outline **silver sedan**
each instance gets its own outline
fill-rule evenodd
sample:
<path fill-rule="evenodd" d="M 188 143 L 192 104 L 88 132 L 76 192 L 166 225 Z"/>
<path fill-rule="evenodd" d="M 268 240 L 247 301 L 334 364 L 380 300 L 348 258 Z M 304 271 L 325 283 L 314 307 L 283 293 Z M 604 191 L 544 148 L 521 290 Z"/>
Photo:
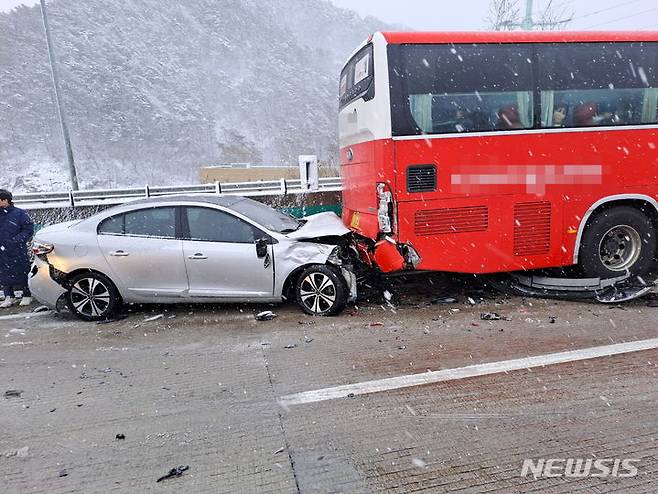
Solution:
<path fill-rule="evenodd" d="M 169 196 L 140 200 L 106 210 L 87 219 L 53 225 L 40 230 L 33 241 L 35 260 L 30 276 L 30 287 L 34 297 L 44 304 L 54 307 L 65 303 L 71 312 L 85 320 L 100 320 L 113 316 L 124 303 L 205 303 L 228 302 L 276 302 L 293 297 L 306 313 L 314 315 L 333 315 L 339 313 L 349 301 L 356 298 L 356 279 L 350 262 L 349 231 L 334 213 L 321 213 L 297 220 L 254 200 L 235 196 Z"/>

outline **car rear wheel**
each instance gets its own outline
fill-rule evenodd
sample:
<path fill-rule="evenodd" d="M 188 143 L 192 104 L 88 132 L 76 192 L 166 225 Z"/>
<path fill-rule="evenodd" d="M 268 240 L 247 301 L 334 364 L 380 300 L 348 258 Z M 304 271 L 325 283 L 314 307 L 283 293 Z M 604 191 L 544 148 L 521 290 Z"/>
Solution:
<path fill-rule="evenodd" d="M 110 279 L 104 275 L 94 272 L 86 272 L 74 276 L 69 282 L 69 288 L 67 294 L 67 303 L 69 310 L 79 318 L 86 321 L 96 321 L 106 319 L 115 314 L 121 304 L 120 297 L 116 288 Z"/>
<path fill-rule="evenodd" d="M 298 279 L 296 285 L 296 295 L 297 303 L 305 313 L 316 316 L 329 316 L 338 314 L 343 310 L 346 304 L 348 295 L 346 284 L 340 273 L 336 270 L 324 265 L 315 265 L 304 270 Z"/>
<path fill-rule="evenodd" d="M 638 209 L 627 206 L 620 206 L 599 213 L 587 226 L 582 239 L 579 257 L 579 265 L 584 275 L 590 277 L 610 278 L 623 275 L 627 270 L 634 276 L 646 276 L 655 266 L 656 242 L 655 230 L 651 218 Z"/>

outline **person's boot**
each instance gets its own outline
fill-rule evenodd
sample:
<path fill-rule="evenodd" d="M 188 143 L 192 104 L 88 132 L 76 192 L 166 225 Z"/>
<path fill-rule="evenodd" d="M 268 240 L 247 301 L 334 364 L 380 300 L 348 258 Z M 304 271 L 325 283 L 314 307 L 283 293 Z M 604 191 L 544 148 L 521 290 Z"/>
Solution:
<path fill-rule="evenodd" d="M 23 307 L 31 305 L 33 300 L 31 296 L 23 296 L 20 301 L 19 306 Z"/>
<path fill-rule="evenodd" d="M 0 303 L 0 307 L 1 309 L 8 308 L 16 304 L 17 302 L 16 298 L 12 297 L 6 297 L 2 303 Z"/>

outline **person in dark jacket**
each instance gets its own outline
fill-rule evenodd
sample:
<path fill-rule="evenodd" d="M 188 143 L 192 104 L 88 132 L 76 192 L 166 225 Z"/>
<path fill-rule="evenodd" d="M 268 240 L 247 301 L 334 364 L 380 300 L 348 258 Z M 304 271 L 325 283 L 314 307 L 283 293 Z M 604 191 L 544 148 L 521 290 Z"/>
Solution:
<path fill-rule="evenodd" d="M 23 295 L 19 305 L 24 306 L 30 305 L 32 300 L 28 285 L 28 275 L 30 268 L 30 262 L 28 254 L 27 245 L 34 233 L 33 221 L 25 211 L 14 206 L 11 192 L 0 188 L 0 285 L 4 292 L 5 300 L 0 304 L 0 308 L 7 308 L 18 303 L 15 295 L 14 288 L 22 288 Z"/>

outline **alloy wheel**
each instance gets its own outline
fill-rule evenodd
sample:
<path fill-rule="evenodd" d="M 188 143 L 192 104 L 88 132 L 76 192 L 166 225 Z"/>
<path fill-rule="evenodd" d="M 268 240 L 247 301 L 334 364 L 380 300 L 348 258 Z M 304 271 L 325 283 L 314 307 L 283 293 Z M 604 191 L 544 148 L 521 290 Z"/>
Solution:
<path fill-rule="evenodd" d="M 110 306 L 111 296 L 109 288 L 101 281 L 93 277 L 79 279 L 71 288 L 70 297 L 72 305 L 75 311 L 85 316 L 94 318 L 104 316 L 107 312 Z"/>
<path fill-rule="evenodd" d="M 300 285 L 300 298 L 305 307 L 315 314 L 321 314 L 330 310 L 336 302 L 337 293 L 335 284 L 326 274 L 319 272 L 312 272 L 305 276 Z"/>

